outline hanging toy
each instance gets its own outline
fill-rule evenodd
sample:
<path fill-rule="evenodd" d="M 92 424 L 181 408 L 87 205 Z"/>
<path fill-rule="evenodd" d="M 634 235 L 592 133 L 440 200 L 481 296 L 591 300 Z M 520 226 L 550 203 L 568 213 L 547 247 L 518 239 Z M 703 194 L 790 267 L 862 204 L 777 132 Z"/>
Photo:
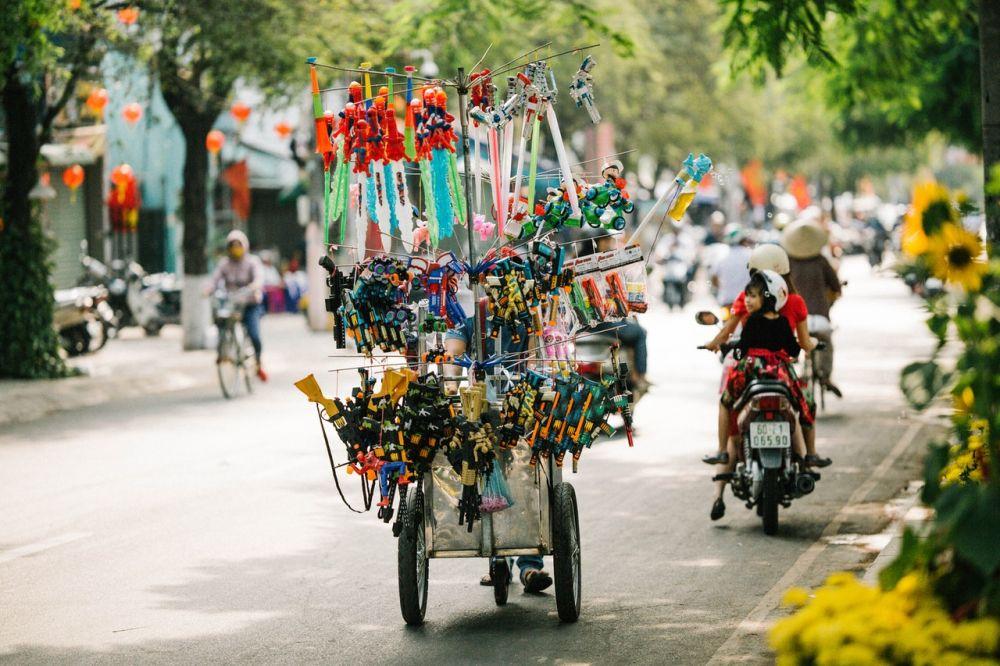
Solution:
<path fill-rule="evenodd" d="M 573 78 L 569 86 L 569 94 L 576 103 L 577 107 L 585 108 L 593 124 L 599 124 L 602 118 L 596 107 L 593 94 L 593 78 L 591 72 L 597 63 L 592 56 L 588 55 L 583 61 L 579 69 Z"/>
<path fill-rule="evenodd" d="M 626 185 L 626 180 L 620 176 L 624 165 L 618 160 L 613 160 L 602 165 L 601 176 L 605 179 L 603 183 L 590 187 L 587 191 L 582 207 L 583 219 L 592 227 L 610 228 L 619 231 L 624 230 L 626 223 L 624 214 L 631 213 L 634 209 L 634 205 L 625 189 Z"/>

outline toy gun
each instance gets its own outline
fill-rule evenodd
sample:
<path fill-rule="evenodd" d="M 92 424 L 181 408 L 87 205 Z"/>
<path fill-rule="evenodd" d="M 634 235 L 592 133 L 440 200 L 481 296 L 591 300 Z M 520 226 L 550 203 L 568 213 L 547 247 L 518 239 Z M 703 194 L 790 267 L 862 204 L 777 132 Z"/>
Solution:
<path fill-rule="evenodd" d="M 346 331 L 344 321 L 339 312 L 343 302 L 343 292 L 347 285 L 347 276 L 337 268 L 332 259 L 327 255 L 323 255 L 319 261 L 320 266 L 327 270 L 328 274 L 326 281 L 329 290 L 329 294 L 325 300 L 326 311 L 333 315 L 334 323 L 333 334 L 336 348 L 343 350 L 346 346 Z"/>
<path fill-rule="evenodd" d="M 574 281 L 571 286 L 570 297 L 572 306 L 583 326 L 587 326 L 602 319 L 591 305 L 588 297 L 581 286 L 580 282 Z"/>
<path fill-rule="evenodd" d="M 573 395 L 576 382 L 574 377 L 567 379 L 556 377 L 554 384 L 554 395 L 545 420 L 539 424 L 534 435 L 532 446 L 532 455 L 529 463 L 535 465 L 540 457 L 548 458 L 560 436 L 565 430 L 567 416 L 573 409 Z"/>
<path fill-rule="evenodd" d="M 610 349 L 611 358 L 614 374 L 611 389 L 613 393 L 611 400 L 622 416 L 627 439 L 630 447 L 634 446 L 633 437 L 633 420 L 631 410 L 632 393 L 628 388 L 629 370 L 627 364 L 619 361 L 619 344 L 613 344 Z"/>
<path fill-rule="evenodd" d="M 629 303 L 628 296 L 621 278 L 617 272 L 610 272 L 605 275 L 605 281 L 608 286 L 608 309 L 609 313 L 620 318 L 625 318 L 629 312 Z"/>
<path fill-rule="evenodd" d="M 573 472 L 577 471 L 579 458 L 584 448 L 589 448 L 595 439 L 595 431 L 611 436 L 613 430 L 606 421 L 609 412 L 613 411 L 613 406 L 609 397 L 607 386 L 602 383 L 584 378 L 583 383 L 590 396 L 590 403 L 588 408 L 583 411 L 576 425 L 576 429 L 573 435 L 574 445 L 572 449 L 573 455 Z"/>
<path fill-rule="evenodd" d="M 593 124 L 598 124 L 601 120 L 601 115 L 596 107 L 593 92 L 593 78 L 591 72 L 597 64 L 593 57 L 588 55 L 583 61 L 579 69 L 573 78 L 569 86 L 569 95 L 575 102 L 577 106 L 585 108 Z"/>

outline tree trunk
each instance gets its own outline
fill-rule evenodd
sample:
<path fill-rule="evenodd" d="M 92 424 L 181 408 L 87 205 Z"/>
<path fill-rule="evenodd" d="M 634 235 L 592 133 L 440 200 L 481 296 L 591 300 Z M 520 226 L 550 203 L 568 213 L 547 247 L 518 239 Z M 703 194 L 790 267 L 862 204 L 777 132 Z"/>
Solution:
<path fill-rule="evenodd" d="M 182 324 L 184 331 L 183 347 L 187 350 L 204 348 L 208 345 L 207 332 L 210 321 L 208 302 L 203 293 L 208 271 L 206 244 L 208 237 L 208 164 L 209 154 L 205 145 L 205 137 L 210 130 L 218 114 L 185 114 L 183 110 L 172 109 L 185 138 L 185 161 L 183 173 L 182 201 L 184 286 L 182 296 Z"/>
<path fill-rule="evenodd" d="M 980 0 L 980 14 L 979 18 L 982 106 L 983 151 L 985 180 L 988 191 L 994 168 L 1000 168 L 1000 0 Z M 985 200 L 986 223 L 989 242 L 995 246 L 1000 244 L 1000 192 L 991 195 L 987 192 Z"/>
<path fill-rule="evenodd" d="M 14 378 L 38 378 L 64 376 L 68 371 L 59 354 L 59 342 L 53 327 L 53 288 L 49 281 L 52 243 L 42 228 L 41 219 L 28 196 L 38 180 L 37 160 L 40 150 L 37 132 L 39 106 L 31 81 L 24 81 L 17 69 L 11 68 L 6 74 L 2 97 L 6 134 L 8 143 L 6 183 L 4 187 L 2 217 L 4 226 L 0 232 L 0 376 Z"/>

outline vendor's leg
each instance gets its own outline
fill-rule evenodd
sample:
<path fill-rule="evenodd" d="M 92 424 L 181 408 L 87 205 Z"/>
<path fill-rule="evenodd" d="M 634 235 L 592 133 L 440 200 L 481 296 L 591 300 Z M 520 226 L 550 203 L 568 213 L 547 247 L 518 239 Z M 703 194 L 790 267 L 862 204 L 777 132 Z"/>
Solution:
<path fill-rule="evenodd" d="M 521 556 L 517 558 L 516 565 L 520 572 L 520 580 L 522 584 L 527 592 L 539 592 L 549 587 L 552 583 L 552 578 L 543 568 L 544 565 L 542 556 L 532 555 L 527 556 Z"/>

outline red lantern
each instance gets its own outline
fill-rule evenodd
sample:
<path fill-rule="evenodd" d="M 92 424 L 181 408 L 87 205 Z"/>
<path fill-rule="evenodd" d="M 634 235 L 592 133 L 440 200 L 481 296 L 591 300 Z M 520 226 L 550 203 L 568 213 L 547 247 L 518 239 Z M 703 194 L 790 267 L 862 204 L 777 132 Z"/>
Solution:
<path fill-rule="evenodd" d="M 82 4 L 82 0 L 68 0 L 68 6 L 70 10 L 74 11 L 79 10 Z"/>
<path fill-rule="evenodd" d="M 232 116 L 240 123 L 246 122 L 251 112 L 251 108 L 243 102 L 236 101 L 231 107 L 230 111 Z"/>
<path fill-rule="evenodd" d="M 118 10 L 117 15 L 118 20 L 123 24 L 127 26 L 133 25 L 137 22 L 139 15 L 139 7 L 127 7 Z"/>
<path fill-rule="evenodd" d="M 283 139 L 287 138 L 291 134 L 293 130 L 292 126 L 284 121 L 281 121 L 275 124 L 274 128 L 277 134 Z"/>
<path fill-rule="evenodd" d="M 85 176 L 84 169 L 79 164 L 75 164 L 63 170 L 62 178 L 65 185 L 72 191 L 74 191 L 82 185 Z"/>
<path fill-rule="evenodd" d="M 125 106 L 122 111 L 122 115 L 126 122 L 133 126 L 143 117 L 143 108 L 138 102 L 132 102 Z"/>
<path fill-rule="evenodd" d="M 107 91 L 103 88 L 93 88 L 89 94 L 85 103 L 88 108 L 98 117 L 103 117 L 103 111 L 109 99 Z"/>
<path fill-rule="evenodd" d="M 107 203 L 112 229 L 117 232 L 134 232 L 137 226 L 140 203 L 140 197 L 137 178 L 129 164 L 122 164 L 112 169 L 111 178 L 114 188 L 108 194 Z"/>
<path fill-rule="evenodd" d="M 225 142 L 225 135 L 220 130 L 214 129 L 207 133 L 205 144 L 208 151 L 214 155 L 219 153 Z"/>

